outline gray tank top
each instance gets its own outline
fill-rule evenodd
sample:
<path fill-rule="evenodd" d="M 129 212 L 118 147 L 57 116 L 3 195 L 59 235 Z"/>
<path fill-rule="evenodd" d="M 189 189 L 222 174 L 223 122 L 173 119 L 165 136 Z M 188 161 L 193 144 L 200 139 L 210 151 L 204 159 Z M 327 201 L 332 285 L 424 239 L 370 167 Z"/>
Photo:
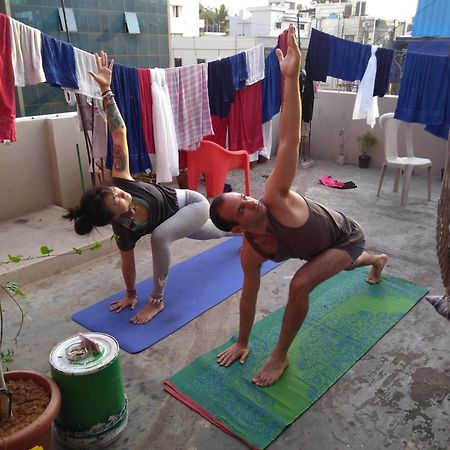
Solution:
<path fill-rule="evenodd" d="M 309 218 L 302 227 L 293 228 L 285 226 L 278 222 L 267 207 L 267 216 L 278 241 L 278 249 L 275 255 L 267 255 L 255 241 L 251 233 L 246 232 L 245 236 L 254 249 L 261 255 L 274 261 L 282 261 L 293 258 L 309 260 L 316 256 L 323 251 L 330 248 L 346 249 L 354 246 L 363 245 L 365 237 L 361 226 L 355 221 L 341 213 L 328 208 L 311 200 L 304 198 L 309 208 Z"/>

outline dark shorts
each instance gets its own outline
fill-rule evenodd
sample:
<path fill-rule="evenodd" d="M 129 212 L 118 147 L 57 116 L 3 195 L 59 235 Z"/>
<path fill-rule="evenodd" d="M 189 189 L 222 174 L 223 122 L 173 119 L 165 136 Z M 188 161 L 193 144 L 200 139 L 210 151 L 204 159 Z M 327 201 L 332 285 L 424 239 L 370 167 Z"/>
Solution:
<path fill-rule="evenodd" d="M 352 246 L 345 249 L 352 259 L 354 261 L 362 254 L 365 249 L 365 247 L 366 243 L 365 238 L 362 243 L 356 244 Z"/>
<path fill-rule="evenodd" d="M 363 230 L 361 226 L 357 222 L 352 220 L 352 230 L 350 235 L 346 241 L 334 246 L 334 248 L 338 248 L 346 251 L 354 261 L 362 254 L 365 249 L 366 243 L 365 235 Z"/>

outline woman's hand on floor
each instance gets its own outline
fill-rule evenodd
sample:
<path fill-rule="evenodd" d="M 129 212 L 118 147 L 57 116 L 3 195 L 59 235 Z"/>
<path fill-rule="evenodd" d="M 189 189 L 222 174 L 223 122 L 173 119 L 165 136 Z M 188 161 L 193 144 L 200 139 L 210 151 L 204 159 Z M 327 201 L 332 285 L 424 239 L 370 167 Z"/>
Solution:
<path fill-rule="evenodd" d="M 126 296 L 121 299 L 122 300 L 115 301 L 110 304 L 109 310 L 119 312 L 128 307 L 131 307 L 131 309 L 134 309 L 137 303 L 137 297 L 134 295 L 126 295 Z"/>

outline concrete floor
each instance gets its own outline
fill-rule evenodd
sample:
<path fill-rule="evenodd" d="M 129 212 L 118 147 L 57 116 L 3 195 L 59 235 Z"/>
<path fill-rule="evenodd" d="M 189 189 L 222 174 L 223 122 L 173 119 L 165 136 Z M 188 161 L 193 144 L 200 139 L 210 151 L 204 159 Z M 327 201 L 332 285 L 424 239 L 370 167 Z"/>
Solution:
<path fill-rule="evenodd" d="M 300 449 L 321 450 L 344 449 L 450 449 L 450 322 L 437 314 L 432 306 L 424 299 L 271 445 L 270 449 Z M 58 255 L 75 247 L 87 246 L 97 240 L 105 243 L 101 251 L 31 260 L 16 266 L 0 264 L 0 281 L 18 279 L 31 300 L 24 310 L 32 319 L 26 321 L 11 369 L 29 369 L 49 373 L 48 355 L 57 342 L 84 330 L 70 319 L 72 313 L 122 289 L 119 256 L 108 240 L 109 229 L 88 239 L 75 236 L 69 224 L 60 220 L 61 209 L 52 206 L 46 210 L 12 222 L 0 224 L 1 261 L 9 254 L 34 255 L 41 244 L 51 246 Z M 197 357 L 225 341 L 238 330 L 238 293 L 149 349 L 136 355 L 121 352 L 123 379 L 129 402 L 129 424 L 110 448 L 116 450 L 185 450 L 244 449 L 244 445 L 224 433 L 163 391 L 163 380 L 179 371 Z M 427 286 L 432 294 L 442 294 L 443 290 L 436 254 L 435 228 L 437 202 L 440 191 L 440 179 L 434 178 L 432 200 L 426 201 L 426 180 L 421 174 L 414 176 L 407 206 L 400 208 L 400 193 L 392 193 L 393 174 L 387 177 L 381 196 L 376 198 L 379 169 L 360 169 L 354 166 L 339 166 L 329 161 L 316 161 L 312 167 L 299 170 L 294 188 L 313 199 L 350 214 L 362 224 L 368 237 L 368 249 L 386 252 L 391 256 L 385 272 Z M 257 309 L 257 320 L 285 303 L 290 278 L 299 265 L 299 261 L 287 261 L 263 278 Z M 172 244 L 173 265 L 214 245 L 218 241 L 200 242 L 184 239 Z M 143 240 L 136 251 L 139 282 L 151 275 L 151 263 L 148 240 Z M 260 197 L 265 180 L 273 164 L 273 160 L 252 170 L 252 196 Z M 317 180 L 325 174 L 340 180 L 356 182 L 358 189 L 336 190 L 320 185 Z M 237 170 L 228 179 L 236 191 L 242 192 L 243 175 Z M 8 306 L 5 314 L 16 314 Z M 61 449 L 60 445 L 54 441 L 53 449 Z"/>

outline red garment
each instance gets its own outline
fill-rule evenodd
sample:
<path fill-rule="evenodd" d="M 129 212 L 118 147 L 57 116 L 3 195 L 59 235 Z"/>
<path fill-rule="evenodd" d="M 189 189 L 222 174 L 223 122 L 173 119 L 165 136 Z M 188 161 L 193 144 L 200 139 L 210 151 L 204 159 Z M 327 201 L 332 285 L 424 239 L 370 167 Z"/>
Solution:
<path fill-rule="evenodd" d="M 228 125 L 228 117 L 222 117 L 211 115 L 212 126 L 214 131 L 214 135 L 203 136 L 203 139 L 214 142 L 223 147 L 226 148 L 226 140 Z"/>
<path fill-rule="evenodd" d="M 185 150 L 179 150 L 179 170 L 186 169 L 187 167 L 187 151 Z"/>
<path fill-rule="evenodd" d="M 14 77 L 11 52 L 11 45 L 10 24 L 8 16 L 0 13 L 0 142 L 5 140 L 16 141 L 16 132 L 15 119 L 16 115 L 15 100 Z"/>
<path fill-rule="evenodd" d="M 283 56 L 286 56 L 288 47 L 287 36 L 288 38 L 288 30 L 286 30 L 278 36 L 278 40 L 277 43 L 283 54 Z M 281 104 L 283 103 L 284 85 L 284 76 L 282 73 L 280 76 L 280 94 Z"/>
<path fill-rule="evenodd" d="M 154 135 L 153 130 L 152 107 L 151 78 L 150 69 L 138 68 L 139 87 L 143 133 L 148 154 L 155 154 Z"/>
<path fill-rule="evenodd" d="M 229 150 L 240 150 L 245 149 L 250 154 L 255 152 L 264 146 L 262 130 L 262 111 L 261 104 L 262 82 L 260 81 L 236 92 L 234 100 L 230 107 L 229 120 Z"/>

